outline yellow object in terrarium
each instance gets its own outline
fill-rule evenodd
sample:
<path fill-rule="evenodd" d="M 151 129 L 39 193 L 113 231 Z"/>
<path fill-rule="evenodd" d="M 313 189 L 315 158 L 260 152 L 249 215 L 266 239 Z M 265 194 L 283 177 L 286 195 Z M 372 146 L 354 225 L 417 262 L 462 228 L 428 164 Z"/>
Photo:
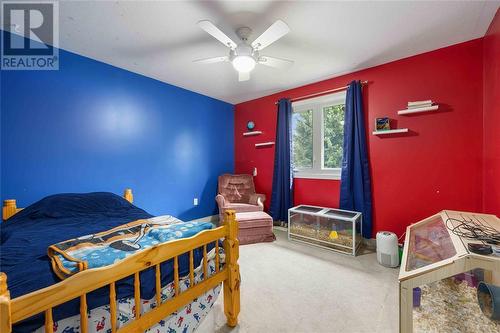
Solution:
<path fill-rule="evenodd" d="M 336 239 L 338 238 L 338 234 L 337 231 L 331 231 L 329 235 L 329 238 L 332 239 Z"/>

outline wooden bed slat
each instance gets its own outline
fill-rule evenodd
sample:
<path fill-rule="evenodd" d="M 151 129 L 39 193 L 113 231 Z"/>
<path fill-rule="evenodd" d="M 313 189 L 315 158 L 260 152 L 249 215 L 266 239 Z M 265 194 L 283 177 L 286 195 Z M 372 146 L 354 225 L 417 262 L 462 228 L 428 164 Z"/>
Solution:
<path fill-rule="evenodd" d="M 219 272 L 220 269 L 219 264 L 220 266 L 219 249 L 219 242 L 217 239 L 215 242 L 215 271 L 218 272 Z"/>
<path fill-rule="evenodd" d="M 208 276 L 207 258 L 207 246 L 205 243 L 203 246 L 203 280 L 206 280 Z"/>
<path fill-rule="evenodd" d="M 80 328 L 81 328 L 80 332 L 83 333 L 87 333 L 88 329 L 87 307 L 86 295 L 87 294 L 84 294 L 80 296 Z"/>
<path fill-rule="evenodd" d="M 156 264 L 158 265 L 155 265 L 155 281 L 156 295 L 156 299 L 157 305 L 158 307 L 161 303 L 161 275 L 160 264 Z"/>
<path fill-rule="evenodd" d="M 110 283 L 110 313 L 111 329 L 112 333 L 116 333 L 117 315 L 116 295 L 116 291 L 115 282 L 111 282 L 113 283 Z"/>
<path fill-rule="evenodd" d="M 130 322 L 122 328 L 121 326 L 119 333 L 139 332 L 143 332 L 148 328 L 165 318 L 165 313 L 169 314 L 192 301 L 195 298 L 205 293 L 219 284 L 223 281 L 227 280 L 228 276 L 227 270 L 222 270 L 219 273 L 189 289 L 179 295 L 179 296 L 165 302 L 155 309 L 156 311 L 151 311 L 144 313 L 140 319 Z"/>
<path fill-rule="evenodd" d="M 189 271 L 190 287 L 191 289 L 194 285 L 194 257 L 193 250 L 190 250 L 189 253 Z"/>
<path fill-rule="evenodd" d="M 174 288 L 175 296 L 178 296 L 180 292 L 179 285 L 179 269 L 178 260 L 178 256 L 174 257 Z"/>
<path fill-rule="evenodd" d="M 140 281 L 139 272 L 135 272 L 137 273 L 134 273 L 134 297 L 135 305 L 134 303 L 135 313 L 135 319 L 136 319 L 140 318 L 141 314 L 141 308 L 140 289 Z"/>
<path fill-rule="evenodd" d="M 50 308 L 45 311 L 45 333 L 53 333 L 53 325 L 54 327 L 52 312 L 52 308 Z"/>

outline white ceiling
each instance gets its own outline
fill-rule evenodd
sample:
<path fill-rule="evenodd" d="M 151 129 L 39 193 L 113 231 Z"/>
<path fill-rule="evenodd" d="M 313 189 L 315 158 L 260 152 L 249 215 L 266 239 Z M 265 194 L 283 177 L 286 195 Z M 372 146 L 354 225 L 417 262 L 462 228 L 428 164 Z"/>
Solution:
<path fill-rule="evenodd" d="M 185 2 L 154 1 L 60 1 L 60 47 L 70 51 L 178 86 L 235 104 L 283 90 L 435 49 L 480 37 L 484 35 L 499 5 L 499 1 L 467 1 L 445 2 L 441 1 L 383 2 L 316 2 L 234 1 L 230 2 L 200 1 Z M 255 31 L 250 40 L 255 38 L 277 19 L 282 19 L 290 26 L 291 32 L 280 40 L 264 50 L 262 54 L 295 60 L 293 68 L 284 71 L 258 65 L 248 82 L 238 82 L 237 74 L 229 63 L 205 65 L 191 63 L 195 59 L 228 54 L 228 49 L 199 28 L 196 24 L 200 19 L 209 19 L 236 41 L 234 29 L 246 25 Z"/>

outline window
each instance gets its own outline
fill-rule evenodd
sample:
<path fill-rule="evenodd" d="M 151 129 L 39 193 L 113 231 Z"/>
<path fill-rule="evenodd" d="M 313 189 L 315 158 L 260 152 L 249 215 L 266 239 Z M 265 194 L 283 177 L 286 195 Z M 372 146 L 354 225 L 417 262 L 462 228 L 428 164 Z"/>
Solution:
<path fill-rule="evenodd" d="M 315 178 L 340 179 L 340 174 L 343 151 L 343 134 L 345 103 L 346 92 L 342 92 L 296 102 L 292 104 L 293 109 L 292 122 L 292 147 L 293 157 L 294 177 L 301 178 Z"/>

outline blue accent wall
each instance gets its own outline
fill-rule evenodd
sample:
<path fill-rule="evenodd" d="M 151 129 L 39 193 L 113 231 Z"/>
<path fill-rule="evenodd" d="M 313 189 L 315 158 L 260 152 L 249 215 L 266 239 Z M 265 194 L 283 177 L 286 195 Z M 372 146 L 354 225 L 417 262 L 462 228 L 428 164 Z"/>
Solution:
<path fill-rule="evenodd" d="M 60 69 L 56 71 L 1 71 L 1 199 L 16 198 L 21 208 L 51 193 L 108 191 L 120 194 L 128 186 L 134 190 L 135 204 L 153 214 L 172 214 L 184 219 L 193 219 L 217 213 L 215 199 L 218 174 L 234 171 L 234 107 L 230 104 L 62 50 L 60 50 Z M 193 206 L 193 197 L 199 198 L 199 206 Z"/>

